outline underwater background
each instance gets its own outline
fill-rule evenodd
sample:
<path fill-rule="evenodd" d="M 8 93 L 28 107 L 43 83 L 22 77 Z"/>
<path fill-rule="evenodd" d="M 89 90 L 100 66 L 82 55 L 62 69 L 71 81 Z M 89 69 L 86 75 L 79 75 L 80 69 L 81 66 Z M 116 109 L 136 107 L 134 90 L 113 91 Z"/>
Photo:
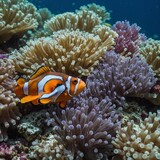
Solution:
<path fill-rule="evenodd" d="M 158 0 L 151 0 L 153 1 L 145 0 L 133 0 L 135 1 L 129 0 L 124 0 L 120 1 L 116 0 L 66 0 L 68 1 L 63 0 L 59 1 L 60 2 L 49 0 L 31 0 L 29 1 L 33 3 L 39 8 L 43 8 L 45 7 L 52 11 L 55 14 L 67 12 L 72 12 L 76 9 L 83 5 L 86 5 L 90 3 L 95 3 L 106 7 L 111 14 L 112 16 L 110 23 L 113 24 L 117 21 L 127 20 L 131 22 L 132 23 L 137 23 L 137 25 L 141 26 L 142 30 L 142 32 L 146 33 L 147 36 L 150 37 L 158 39 L 160 34 L 160 22 L 159 24 L 160 16 L 160 1 Z M 153 28 L 154 25 L 154 30 Z"/>
<path fill-rule="evenodd" d="M 160 160 L 160 22 L 160 0 L 120 0 L 93 0 L 62 0 L 58 1 L 54 0 L 0 0 L 0 160 Z"/>

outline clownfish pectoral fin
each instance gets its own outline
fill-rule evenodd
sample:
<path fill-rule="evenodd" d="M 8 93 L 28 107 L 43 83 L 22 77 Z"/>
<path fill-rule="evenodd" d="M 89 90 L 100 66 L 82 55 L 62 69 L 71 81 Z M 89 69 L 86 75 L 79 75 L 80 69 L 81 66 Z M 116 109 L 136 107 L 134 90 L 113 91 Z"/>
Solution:
<path fill-rule="evenodd" d="M 40 98 L 41 95 L 29 95 L 27 96 L 26 96 L 21 99 L 21 103 L 25 103 L 33 101 L 39 98 Z"/>
<path fill-rule="evenodd" d="M 39 102 L 43 104 L 47 104 L 51 102 L 51 99 L 45 98 L 44 99 L 40 99 Z"/>
<path fill-rule="evenodd" d="M 31 103 L 34 105 L 38 105 L 39 103 L 37 98 L 35 101 L 34 99 Z"/>
<path fill-rule="evenodd" d="M 43 66 L 39 68 L 30 78 L 31 80 L 36 78 L 41 75 L 45 73 L 51 72 L 50 68 L 46 66 Z"/>
<path fill-rule="evenodd" d="M 67 102 L 60 102 L 59 107 L 60 105 L 60 108 L 64 109 L 66 106 Z"/>
<path fill-rule="evenodd" d="M 17 81 L 18 86 L 22 86 L 25 82 L 24 78 L 19 78 Z"/>

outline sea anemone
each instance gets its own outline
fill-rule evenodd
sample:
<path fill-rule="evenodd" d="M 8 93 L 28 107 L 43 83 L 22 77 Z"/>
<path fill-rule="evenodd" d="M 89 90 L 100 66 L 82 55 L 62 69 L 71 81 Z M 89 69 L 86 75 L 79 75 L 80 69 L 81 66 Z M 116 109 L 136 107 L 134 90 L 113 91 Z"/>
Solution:
<path fill-rule="evenodd" d="M 19 100 L 16 96 L 13 90 L 16 85 L 16 83 L 13 79 L 13 78 L 15 75 L 15 69 L 13 65 L 7 60 L 3 59 L 4 60 L 0 59 L 0 141 L 7 140 L 8 138 L 7 134 L 6 133 L 6 128 L 8 128 L 10 124 L 14 125 L 16 124 L 16 120 L 19 120 L 20 116 L 20 114 L 17 107 L 17 102 L 18 104 Z"/>
<path fill-rule="evenodd" d="M 129 97 L 142 97 L 147 93 L 149 92 L 152 86 L 156 83 L 156 79 L 152 70 L 145 61 L 135 56 L 131 57 L 126 57 L 126 58 L 112 51 L 111 52 L 107 52 L 103 59 L 100 63 L 88 77 L 86 83 L 87 81 L 87 88 L 82 94 L 86 95 L 89 97 L 97 97 L 100 99 L 104 99 L 105 96 L 108 96 L 112 101 L 115 104 L 121 105 L 122 101 L 128 96 Z"/>
<path fill-rule="evenodd" d="M 79 159 L 82 158 L 95 160 L 105 158 L 112 154 L 113 147 L 110 142 L 114 139 L 116 130 L 119 128 L 121 123 L 120 118 L 120 114 L 115 109 L 115 105 L 112 105 L 107 97 L 101 101 L 99 101 L 98 98 L 87 98 L 89 99 L 81 98 L 77 99 L 72 103 L 70 103 L 66 110 L 62 110 L 60 115 L 53 111 L 53 115 L 47 114 L 47 125 L 54 125 L 53 131 L 60 137 L 59 140 L 63 142 L 67 150 L 70 150 L 75 159 Z"/>
<path fill-rule="evenodd" d="M 30 3 L 26 0 L 1 0 L 0 3 L 0 43 L 3 43 L 10 39 L 14 36 L 20 36 L 20 37 L 30 29 L 35 29 L 38 25 L 36 18 L 38 15 L 38 13 L 36 13 L 36 7 L 32 4 Z"/>
<path fill-rule="evenodd" d="M 142 55 L 142 57 L 152 69 L 155 73 L 157 78 L 160 80 L 160 41 L 156 40 L 154 40 L 150 38 L 151 39 L 149 39 L 141 45 L 140 50 L 140 55 Z"/>
<path fill-rule="evenodd" d="M 92 34 L 90 33 L 77 30 L 75 31 L 71 31 L 67 29 L 54 32 L 52 36 L 46 38 L 42 38 L 35 40 L 30 41 L 26 46 L 22 48 L 18 51 L 18 50 L 13 51 L 10 57 L 13 61 L 17 72 L 24 74 L 29 75 L 36 71 L 39 66 L 44 65 L 48 66 L 54 71 L 65 73 L 69 75 L 80 76 L 87 76 L 93 69 L 93 68 L 99 61 L 102 58 L 106 51 L 112 49 L 114 44 L 114 39 L 117 34 L 108 27 L 105 26 L 98 29 L 95 28 Z M 104 31 L 106 31 L 104 35 Z"/>
<path fill-rule="evenodd" d="M 156 113 L 150 113 L 148 117 L 138 125 L 136 125 L 135 126 L 134 121 L 128 122 L 126 127 L 121 128 L 118 132 L 117 130 L 117 135 L 116 139 L 112 142 L 115 147 L 114 153 L 120 156 L 122 160 L 147 160 L 145 159 L 152 160 L 156 160 L 160 159 L 160 112 Z"/>

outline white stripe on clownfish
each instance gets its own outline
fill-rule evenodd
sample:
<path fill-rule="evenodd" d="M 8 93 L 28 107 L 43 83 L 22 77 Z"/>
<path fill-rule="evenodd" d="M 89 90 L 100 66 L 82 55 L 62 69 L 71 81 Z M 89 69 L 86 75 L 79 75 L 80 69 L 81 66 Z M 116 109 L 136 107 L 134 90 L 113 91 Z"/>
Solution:
<path fill-rule="evenodd" d="M 56 87 L 54 91 L 48 94 L 44 94 L 40 97 L 40 101 L 42 99 L 48 99 L 52 97 L 51 101 L 54 102 L 56 102 L 57 99 L 62 92 L 65 91 L 65 86 L 63 85 L 59 85 L 61 86 Z"/>
<path fill-rule="evenodd" d="M 78 77 L 78 82 L 75 87 L 74 92 L 75 95 L 77 92 L 78 87 L 80 82 L 80 79 Z"/>
<path fill-rule="evenodd" d="M 28 82 L 25 82 L 23 87 L 23 91 L 25 95 L 28 95 Z"/>
<path fill-rule="evenodd" d="M 62 80 L 63 82 L 63 78 L 59 76 L 49 75 L 46 76 L 41 80 L 38 82 L 38 94 L 42 93 L 44 89 L 45 84 L 49 81 L 52 80 L 59 79 L 57 80 Z"/>
<path fill-rule="evenodd" d="M 70 97 L 74 97 L 70 94 L 70 82 L 72 77 L 70 75 L 67 79 L 66 83 L 65 81 L 66 85 L 68 94 Z"/>

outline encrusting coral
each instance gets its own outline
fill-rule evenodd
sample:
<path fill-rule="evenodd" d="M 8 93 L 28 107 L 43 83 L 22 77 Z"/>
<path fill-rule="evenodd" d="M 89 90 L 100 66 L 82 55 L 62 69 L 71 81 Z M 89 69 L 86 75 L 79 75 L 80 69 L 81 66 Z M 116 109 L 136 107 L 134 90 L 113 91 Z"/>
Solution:
<path fill-rule="evenodd" d="M 36 9 L 34 5 L 30 3 L 26 0 L 1 0 L 0 3 L 0 43 L 1 43 L 5 42 L 14 36 L 21 36 L 27 31 L 30 29 L 33 29 L 37 27 L 38 25 L 38 21 L 37 23 L 36 17 L 38 13 L 36 13 Z"/>
<path fill-rule="evenodd" d="M 152 70 L 147 64 L 146 62 L 135 56 L 131 57 L 124 57 L 118 54 L 117 55 L 114 51 L 110 51 L 108 52 L 107 52 L 102 61 L 94 70 L 88 77 L 86 82 L 88 87 L 87 88 L 84 92 L 85 95 L 93 97 L 99 97 L 97 98 L 102 99 L 106 96 L 107 96 L 111 99 L 114 104 L 118 104 L 121 105 L 121 104 L 125 98 L 126 97 L 142 97 L 147 93 L 150 91 L 151 87 L 153 87 L 156 82 L 156 79 Z"/>
<path fill-rule="evenodd" d="M 160 104 L 160 83 L 159 79 L 153 87 L 152 86 L 151 92 L 145 95 L 145 99 L 146 99 L 152 103 L 153 104 L 159 106 Z"/>
<path fill-rule="evenodd" d="M 45 65 L 50 67 L 53 71 L 60 72 L 75 76 L 86 76 L 92 71 L 94 66 L 98 63 L 105 53 L 105 51 L 112 49 L 114 44 L 114 39 L 117 34 L 108 27 L 104 26 L 96 29 L 94 29 L 92 34 L 90 33 L 77 30 L 75 31 L 71 31 L 67 29 L 58 31 L 53 33 L 52 37 L 42 38 L 32 41 L 30 41 L 27 46 L 24 47 L 19 50 L 15 50 L 10 57 L 13 61 L 17 72 L 28 75 L 32 74 L 40 66 Z"/>
<path fill-rule="evenodd" d="M 150 113 L 148 117 L 138 125 L 136 125 L 135 126 L 134 121 L 128 122 L 127 126 L 122 128 L 117 132 L 117 136 L 115 140 L 112 142 L 115 147 L 114 153 L 120 156 L 120 159 L 125 160 L 160 160 L 160 110 L 157 114 L 155 113 Z"/>
<path fill-rule="evenodd" d="M 131 24 L 127 21 L 119 21 L 114 25 L 113 26 L 113 30 L 117 32 L 118 33 L 118 37 L 116 39 L 115 52 L 125 56 L 132 56 L 133 54 L 137 54 L 139 51 L 139 47 L 146 39 L 145 35 L 144 34 L 140 34 L 139 32 L 141 28 L 135 24 L 129 25 Z"/>
<path fill-rule="evenodd" d="M 41 137 L 41 138 L 36 140 L 32 142 L 32 146 L 30 147 L 30 151 L 28 156 L 29 156 L 30 159 L 38 160 L 42 159 L 40 160 L 73 160 L 73 156 L 72 156 L 71 152 L 66 150 L 63 144 L 61 144 L 61 142 L 57 140 L 58 135 L 54 135 L 50 133 L 49 135 Z"/>
<path fill-rule="evenodd" d="M 3 59 L 4 60 L 0 59 L 0 141 L 7 140 L 8 137 L 6 133 L 6 128 L 8 128 L 10 124 L 14 125 L 16 124 L 16 120 L 19 120 L 20 116 L 20 114 L 16 105 L 19 101 L 19 99 L 18 99 L 13 91 L 14 88 L 16 84 L 15 80 L 13 80 L 14 75 L 15 73 L 15 69 L 13 65 L 7 60 Z"/>
<path fill-rule="evenodd" d="M 102 158 L 108 159 L 108 156 L 112 154 L 113 147 L 110 142 L 114 139 L 116 130 L 120 127 L 121 121 L 121 117 L 119 111 L 115 109 L 115 105 L 112 105 L 110 101 L 107 97 L 101 101 L 98 100 L 98 98 L 82 98 L 76 99 L 71 103 L 67 105 L 70 106 L 60 112 L 62 113 L 57 115 L 57 112 L 53 112 L 53 115 L 47 113 L 47 121 L 46 121 L 48 125 L 53 125 L 53 132 L 59 136 L 58 141 L 62 141 L 67 150 L 71 151 L 71 152 L 75 159 L 80 160 L 78 159 L 84 158 L 90 160 L 104 159 Z"/>
<path fill-rule="evenodd" d="M 155 73 L 157 78 L 160 80 L 160 41 L 149 38 L 148 40 L 141 45 L 140 50 L 140 55 L 142 55 L 144 59 L 151 67 Z"/>
<path fill-rule="evenodd" d="M 22 150 L 21 152 L 20 145 L 18 147 L 18 143 L 16 146 L 16 144 L 10 145 L 5 143 L 1 143 L 0 146 L 0 159 L 3 160 L 28 160 L 27 156 Z"/>
<path fill-rule="evenodd" d="M 22 117 L 22 118 L 19 122 L 19 123 L 17 127 L 18 132 L 28 141 L 30 142 L 34 140 L 37 136 L 43 132 L 44 132 L 44 125 L 45 127 L 44 122 L 46 117 L 45 114 L 47 111 L 45 110 L 44 110 L 37 112 L 33 112 L 27 115 Z"/>
<path fill-rule="evenodd" d="M 6 159 L 11 159 L 14 148 L 14 146 L 8 146 L 7 144 L 3 143 L 1 143 L 0 146 L 0 157 L 4 159 L 1 160 Z"/>

